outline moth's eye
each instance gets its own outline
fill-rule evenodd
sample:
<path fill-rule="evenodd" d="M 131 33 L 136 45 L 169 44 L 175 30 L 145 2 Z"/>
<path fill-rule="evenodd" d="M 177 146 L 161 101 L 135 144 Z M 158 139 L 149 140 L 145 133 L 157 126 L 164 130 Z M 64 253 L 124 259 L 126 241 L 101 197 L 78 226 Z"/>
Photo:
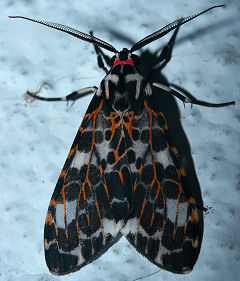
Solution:
<path fill-rule="evenodd" d="M 139 57 L 137 55 L 133 54 L 132 53 L 131 57 L 133 61 L 135 66 L 138 66 L 140 63 Z"/>

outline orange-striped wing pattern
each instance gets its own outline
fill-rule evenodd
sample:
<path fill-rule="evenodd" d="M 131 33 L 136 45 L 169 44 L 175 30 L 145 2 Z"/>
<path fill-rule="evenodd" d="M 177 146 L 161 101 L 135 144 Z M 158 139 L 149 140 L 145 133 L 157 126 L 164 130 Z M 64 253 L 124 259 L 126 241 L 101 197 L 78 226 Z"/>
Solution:
<path fill-rule="evenodd" d="M 45 227 L 45 255 L 48 266 L 51 272 L 60 275 L 75 271 L 99 257 L 124 234 L 133 246 L 152 262 L 167 270 L 178 273 L 184 273 L 190 271 L 194 265 L 198 256 L 200 248 L 197 230 L 198 218 L 194 199 L 181 183 L 185 175 L 184 169 L 179 166 L 178 153 L 176 149 L 168 136 L 166 121 L 162 113 L 156 112 L 151 108 L 151 101 L 144 100 L 140 110 L 121 113 L 111 111 L 106 113 L 104 101 L 98 97 L 94 96 L 75 139 L 54 191 L 49 207 Z"/>
<path fill-rule="evenodd" d="M 133 211 L 122 231 L 129 241 L 138 251 L 155 264 L 165 269 L 175 273 L 186 273 L 191 271 L 198 257 L 201 244 L 201 233 L 199 233 L 198 214 L 195 202 L 185 178 L 185 171 L 180 165 L 178 153 L 168 132 L 168 128 L 164 115 L 160 112 L 156 112 L 151 108 L 150 103 L 145 101 L 143 113 L 132 121 L 132 129 L 136 158 L 136 162 L 130 165 L 130 169 L 133 176 Z"/>

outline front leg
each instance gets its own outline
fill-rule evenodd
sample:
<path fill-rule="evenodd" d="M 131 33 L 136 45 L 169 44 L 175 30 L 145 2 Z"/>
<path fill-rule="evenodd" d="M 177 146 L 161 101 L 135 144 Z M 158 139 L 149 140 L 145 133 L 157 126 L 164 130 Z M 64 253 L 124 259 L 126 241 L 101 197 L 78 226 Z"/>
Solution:
<path fill-rule="evenodd" d="M 185 104 L 186 103 L 191 103 L 191 105 L 195 104 L 207 107 L 222 107 L 231 105 L 235 105 L 235 101 L 228 102 L 224 103 L 211 103 L 200 100 L 197 99 L 192 96 L 190 97 L 185 97 L 188 95 L 185 93 L 186 96 L 183 95 L 177 91 L 171 88 L 159 83 L 153 82 L 152 85 L 153 86 L 160 89 L 164 90 L 165 92 L 173 95 L 179 99 Z M 177 88 L 177 86 L 175 86 L 173 87 Z M 173 86 L 173 84 L 171 85 Z M 179 87 L 178 89 L 180 89 Z"/>
<path fill-rule="evenodd" d="M 60 97 L 50 98 L 39 96 L 37 95 L 41 90 L 44 85 L 46 85 L 46 83 L 43 83 L 37 91 L 33 92 L 28 91 L 27 90 L 26 95 L 30 96 L 35 99 L 46 101 L 67 101 L 67 102 L 71 101 L 75 102 L 76 100 L 81 98 L 89 94 L 94 93 L 94 94 L 96 93 L 98 88 L 96 86 L 83 88 L 75 91 L 71 93 L 64 97 Z"/>

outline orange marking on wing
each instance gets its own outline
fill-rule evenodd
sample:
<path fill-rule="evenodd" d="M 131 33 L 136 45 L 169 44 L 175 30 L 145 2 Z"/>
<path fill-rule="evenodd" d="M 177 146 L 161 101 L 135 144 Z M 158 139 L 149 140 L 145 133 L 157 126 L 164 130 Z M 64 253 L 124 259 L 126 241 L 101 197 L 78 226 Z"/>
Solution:
<path fill-rule="evenodd" d="M 135 179 L 133 190 L 135 191 L 137 187 L 137 180 Z"/>
<path fill-rule="evenodd" d="M 190 203 L 196 204 L 195 203 L 195 201 L 193 197 L 190 197 L 187 201 L 187 203 L 188 207 Z"/>
<path fill-rule="evenodd" d="M 166 222 L 167 221 L 163 220 L 162 233 L 160 241 L 160 244 L 159 251 L 161 248 L 163 236 L 165 229 Z"/>
<path fill-rule="evenodd" d="M 101 164 L 99 167 L 100 174 L 102 175 L 103 173 L 103 169 Z"/>
<path fill-rule="evenodd" d="M 153 211 L 151 218 L 150 226 L 152 226 L 154 220 L 155 214 Z"/>
<path fill-rule="evenodd" d="M 196 210 L 197 209 L 193 209 L 191 215 L 191 222 L 193 223 L 198 221 L 198 216 Z"/>
<path fill-rule="evenodd" d="M 118 123 L 115 123 L 115 119 L 120 115 L 115 113 L 116 112 L 111 112 L 110 115 L 110 119 L 112 124 L 111 129 L 111 134 L 112 132 L 111 139 L 114 134 L 116 129 L 119 125 L 120 120 Z"/>
<path fill-rule="evenodd" d="M 180 197 L 182 192 L 179 192 L 177 200 L 177 218 L 179 213 Z"/>
<path fill-rule="evenodd" d="M 49 225 L 52 225 L 53 221 L 53 218 L 51 212 L 48 211 L 47 214 L 46 218 L 45 223 Z"/>
<path fill-rule="evenodd" d="M 173 241 L 174 241 L 176 233 L 176 228 L 174 228 L 173 231 Z"/>
<path fill-rule="evenodd" d="M 61 177 L 59 178 L 65 177 L 66 171 L 62 169 L 62 170 L 59 177 Z"/>
<path fill-rule="evenodd" d="M 81 189 L 83 193 L 84 201 L 86 200 L 85 187 L 86 179 L 85 181 L 82 185 L 82 188 Z M 80 193 L 79 195 L 79 199 L 80 199 Z M 80 200 L 78 200 L 78 201 L 79 201 Z"/>
<path fill-rule="evenodd" d="M 63 175 L 64 181 L 65 183 L 69 170 L 68 168 L 67 171 L 66 169 Z"/>
<path fill-rule="evenodd" d="M 92 155 L 93 147 L 94 147 L 95 133 L 96 129 L 95 128 L 96 121 L 96 117 L 99 112 L 102 108 L 102 102 L 103 104 L 102 100 L 101 102 L 98 108 L 97 108 L 92 112 L 90 116 L 94 115 L 93 120 L 93 128 L 92 141 L 90 155 L 88 163 L 87 171 L 86 175 L 86 179 L 82 186 L 82 188 L 84 196 L 84 200 L 86 200 L 85 189 L 85 184 L 87 181 L 91 190 L 91 185 L 88 179 L 88 175 L 89 171 L 90 163 Z M 78 200 L 78 206 L 79 204 L 80 194 L 79 193 Z"/>
<path fill-rule="evenodd" d="M 160 184 L 157 180 L 158 184 L 158 188 L 157 192 L 155 196 L 155 201 L 156 201 L 159 195 L 160 189 L 161 189 Z"/>
<path fill-rule="evenodd" d="M 166 201 L 163 191 L 163 189 L 160 183 L 159 185 L 162 196 L 163 202 L 163 206 L 165 209 L 166 205 Z"/>
<path fill-rule="evenodd" d="M 141 175 L 142 174 L 143 164 L 141 163 L 139 170 L 139 174 Z"/>
<path fill-rule="evenodd" d="M 139 227 L 142 215 L 143 215 L 144 210 L 146 203 L 146 197 L 145 197 L 143 202 L 142 205 L 141 211 L 140 214 L 138 221 L 138 227 Z"/>
<path fill-rule="evenodd" d="M 116 150 L 113 150 L 113 151 L 115 158 L 115 162 L 116 164 L 119 160 L 118 149 L 118 146 Z M 119 147 L 119 144 L 118 145 Z"/>
<path fill-rule="evenodd" d="M 78 144 L 73 148 L 71 148 L 67 157 L 69 159 L 72 155 L 77 149 L 78 148 Z"/>
<path fill-rule="evenodd" d="M 163 132 L 166 130 L 168 130 L 168 127 L 166 119 L 163 113 L 162 112 L 158 112 L 158 115 L 162 117 L 164 120 Z"/>
<path fill-rule="evenodd" d="M 80 249 L 81 249 L 80 240 L 80 236 L 79 229 L 78 218 L 76 221 L 76 226 L 79 243 L 78 242 L 79 248 Z"/>
<path fill-rule="evenodd" d="M 184 191 L 182 186 L 181 183 L 177 183 L 179 188 L 179 192 L 180 194 L 183 193 L 184 195 Z"/>
<path fill-rule="evenodd" d="M 86 213 L 86 215 L 88 226 L 90 226 L 90 218 L 88 213 Z"/>
<path fill-rule="evenodd" d="M 134 113 L 132 110 L 131 112 L 127 112 L 125 115 L 128 117 L 129 121 L 129 122 L 124 121 L 124 120 L 123 118 L 123 123 L 127 130 L 130 137 L 132 138 L 132 121 L 134 117 Z"/>
<path fill-rule="evenodd" d="M 146 101 L 144 101 L 144 104 L 149 114 L 150 123 L 149 126 L 149 142 L 151 146 L 152 149 L 152 116 L 153 112 L 152 110 L 148 105 Z"/>
<path fill-rule="evenodd" d="M 186 172 L 184 168 L 182 167 L 180 170 L 182 176 L 186 176 Z"/>
<path fill-rule="evenodd" d="M 181 174 L 180 170 L 177 169 L 176 171 L 177 171 L 178 178 L 182 177 L 181 176 Z"/>
<path fill-rule="evenodd" d="M 66 202 L 64 189 L 63 188 L 61 192 L 63 200 L 64 212 L 64 219 L 66 219 Z M 65 229 L 65 233 L 68 239 L 68 234 L 67 231 L 66 233 L 67 229 Z"/>
<path fill-rule="evenodd" d="M 171 149 L 176 156 L 178 155 L 178 152 L 176 147 L 174 146 L 172 146 Z"/>
<path fill-rule="evenodd" d="M 49 206 L 53 206 L 52 205 L 56 208 L 57 204 L 57 201 L 56 200 L 52 198 L 50 201 Z"/>
<path fill-rule="evenodd" d="M 154 172 L 154 179 L 156 179 L 157 178 L 155 164 L 155 160 L 153 151 L 152 140 L 152 122 L 153 118 L 152 115 L 157 116 L 157 112 L 156 114 L 148 105 L 146 101 L 144 101 L 144 104 L 147 110 L 148 110 L 149 116 L 149 143 L 151 148 L 151 152 L 153 160 Z"/>
<path fill-rule="evenodd" d="M 95 203 L 96 207 L 100 222 L 102 231 L 103 232 L 102 220 L 101 215 L 99 208 L 98 201 L 96 195 L 95 196 Z"/>
<path fill-rule="evenodd" d="M 118 172 L 122 185 L 124 183 L 122 171 L 121 170 L 119 171 Z"/>
<path fill-rule="evenodd" d="M 109 202 L 110 200 L 108 190 L 106 183 L 104 183 L 105 192 L 106 192 Z"/>
<path fill-rule="evenodd" d="M 88 184 L 90 190 L 93 195 L 92 186 L 88 178 L 87 176 L 86 181 Z"/>

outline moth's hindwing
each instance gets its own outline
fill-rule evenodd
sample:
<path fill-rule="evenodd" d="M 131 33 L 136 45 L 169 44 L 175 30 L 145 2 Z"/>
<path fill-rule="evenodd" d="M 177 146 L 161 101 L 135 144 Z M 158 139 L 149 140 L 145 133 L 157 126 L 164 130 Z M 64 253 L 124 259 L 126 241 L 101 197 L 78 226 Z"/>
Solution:
<path fill-rule="evenodd" d="M 185 179 L 185 172 L 179 163 L 178 156 L 178 152 L 171 139 L 168 133 L 168 128 L 164 115 L 160 112 L 154 112 L 147 101 L 145 101 L 143 113 L 132 120 L 132 128 L 133 147 L 136 157 L 136 162 L 130 165 L 133 181 L 133 210 L 127 222 L 122 231 L 132 245 L 143 255 L 152 262 L 164 269 L 176 273 L 186 273 L 191 271 L 198 257 L 201 244 L 202 233 L 198 233 L 201 226 L 199 228 L 198 214 L 194 197 L 191 193 L 191 189 Z"/>
<path fill-rule="evenodd" d="M 126 221 L 129 211 L 129 182 L 130 174 L 127 156 L 123 156 L 119 162 L 119 157 L 117 153 L 119 143 L 121 143 L 123 137 L 120 123 L 120 119 L 117 114 L 112 114 L 108 117 L 104 117 L 102 109 L 102 101 L 95 96 L 92 101 L 80 127 L 59 178 L 50 202 L 45 225 L 44 237 L 46 262 L 51 272 L 58 275 L 66 274 L 77 270 L 99 257 L 103 253 L 116 241 L 122 236 L 120 231 Z"/>

